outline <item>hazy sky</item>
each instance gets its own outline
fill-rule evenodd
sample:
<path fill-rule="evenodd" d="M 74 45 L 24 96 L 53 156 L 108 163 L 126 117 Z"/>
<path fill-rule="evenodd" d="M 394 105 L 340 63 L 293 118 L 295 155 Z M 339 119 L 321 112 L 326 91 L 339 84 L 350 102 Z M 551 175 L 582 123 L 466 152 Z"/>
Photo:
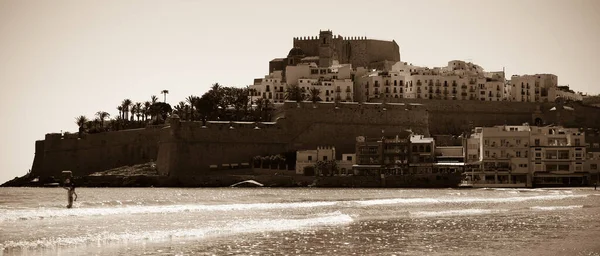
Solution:
<path fill-rule="evenodd" d="M 43 139 L 46 133 L 77 130 L 74 117 L 82 114 L 92 118 L 99 109 L 117 115 L 116 108 L 124 98 L 142 102 L 156 94 L 162 100 L 161 90 L 168 89 L 167 102 L 175 104 L 190 95 L 200 96 L 215 82 L 230 86 L 243 86 L 268 73 L 268 60 L 287 56 L 294 36 L 317 36 L 320 29 L 331 29 L 335 35 L 357 36 L 396 41 L 400 47 L 401 58 L 416 65 L 441 66 L 454 59 L 473 61 L 489 71 L 506 69 L 507 75 L 518 74 L 552 73 L 558 76 L 560 84 L 570 84 L 573 90 L 597 94 L 600 90 L 594 78 L 600 72 L 600 0 L 513 0 L 337 1 L 262 1 L 129 0 L 0 0 L 0 76 L 2 117 L 0 167 L 0 183 L 26 173 L 33 163 L 35 140 Z"/>

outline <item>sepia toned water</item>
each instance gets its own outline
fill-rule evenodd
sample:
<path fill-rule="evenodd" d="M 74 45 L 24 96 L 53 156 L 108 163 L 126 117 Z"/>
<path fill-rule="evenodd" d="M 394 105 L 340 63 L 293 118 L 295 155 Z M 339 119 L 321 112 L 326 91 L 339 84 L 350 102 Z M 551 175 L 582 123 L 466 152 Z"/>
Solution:
<path fill-rule="evenodd" d="M 266 255 L 600 255 L 600 192 L 590 188 L 558 189 L 370 189 L 260 188 L 202 188 L 188 189 L 166 188 L 77 188 L 79 198 L 72 209 L 66 209 L 66 190 L 59 188 L 0 188 L 0 255 Z"/>

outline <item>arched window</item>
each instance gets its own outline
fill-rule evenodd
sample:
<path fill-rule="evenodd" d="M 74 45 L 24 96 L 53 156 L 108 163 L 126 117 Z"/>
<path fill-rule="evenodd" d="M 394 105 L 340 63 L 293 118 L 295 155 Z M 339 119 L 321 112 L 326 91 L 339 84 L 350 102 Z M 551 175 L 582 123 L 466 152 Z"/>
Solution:
<path fill-rule="evenodd" d="M 428 145 L 426 147 L 426 152 L 431 152 L 431 147 L 432 146 Z"/>

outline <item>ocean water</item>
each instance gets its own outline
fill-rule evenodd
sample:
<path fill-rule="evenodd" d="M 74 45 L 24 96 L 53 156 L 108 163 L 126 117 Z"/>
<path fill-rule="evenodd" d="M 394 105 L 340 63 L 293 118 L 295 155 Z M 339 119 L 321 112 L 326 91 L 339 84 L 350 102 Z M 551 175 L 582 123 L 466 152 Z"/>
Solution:
<path fill-rule="evenodd" d="M 0 255 L 272 255 L 582 255 L 600 255 L 600 192 L 592 188 L 544 189 L 364 189 L 269 188 L 77 188 L 78 199 L 71 210 L 65 207 L 67 198 L 66 190 L 59 188 L 0 188 Z"/>

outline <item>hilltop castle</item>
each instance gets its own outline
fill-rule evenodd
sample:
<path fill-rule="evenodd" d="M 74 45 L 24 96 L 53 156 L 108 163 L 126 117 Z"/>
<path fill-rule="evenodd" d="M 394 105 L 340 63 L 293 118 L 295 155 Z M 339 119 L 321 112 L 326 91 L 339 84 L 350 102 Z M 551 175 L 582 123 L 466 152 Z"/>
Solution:
<path fill-rule="evenodd" d="M 364 67 L 374 69 L 381 68 L 387 62 L 395 63 L 400 61 L 400 53 L 398 44 L 394 41 L 387 41 L 368 39 L 365 37 L 344 37 L 340 35 L 334 36 L 331 30 L 321 31 L 318 37 L 297 37 L 293 39 L 293 47 L 289 52 L 287 58 L 276 58 L 269 62 L 269 73 L 280 71 L 285 72 L 286 66 L 294 66 L 303 63 L 315 62 L 320 67 L 326 68 L 332 66 L 334 61 L 351 64 L 354 67 Z"/>

